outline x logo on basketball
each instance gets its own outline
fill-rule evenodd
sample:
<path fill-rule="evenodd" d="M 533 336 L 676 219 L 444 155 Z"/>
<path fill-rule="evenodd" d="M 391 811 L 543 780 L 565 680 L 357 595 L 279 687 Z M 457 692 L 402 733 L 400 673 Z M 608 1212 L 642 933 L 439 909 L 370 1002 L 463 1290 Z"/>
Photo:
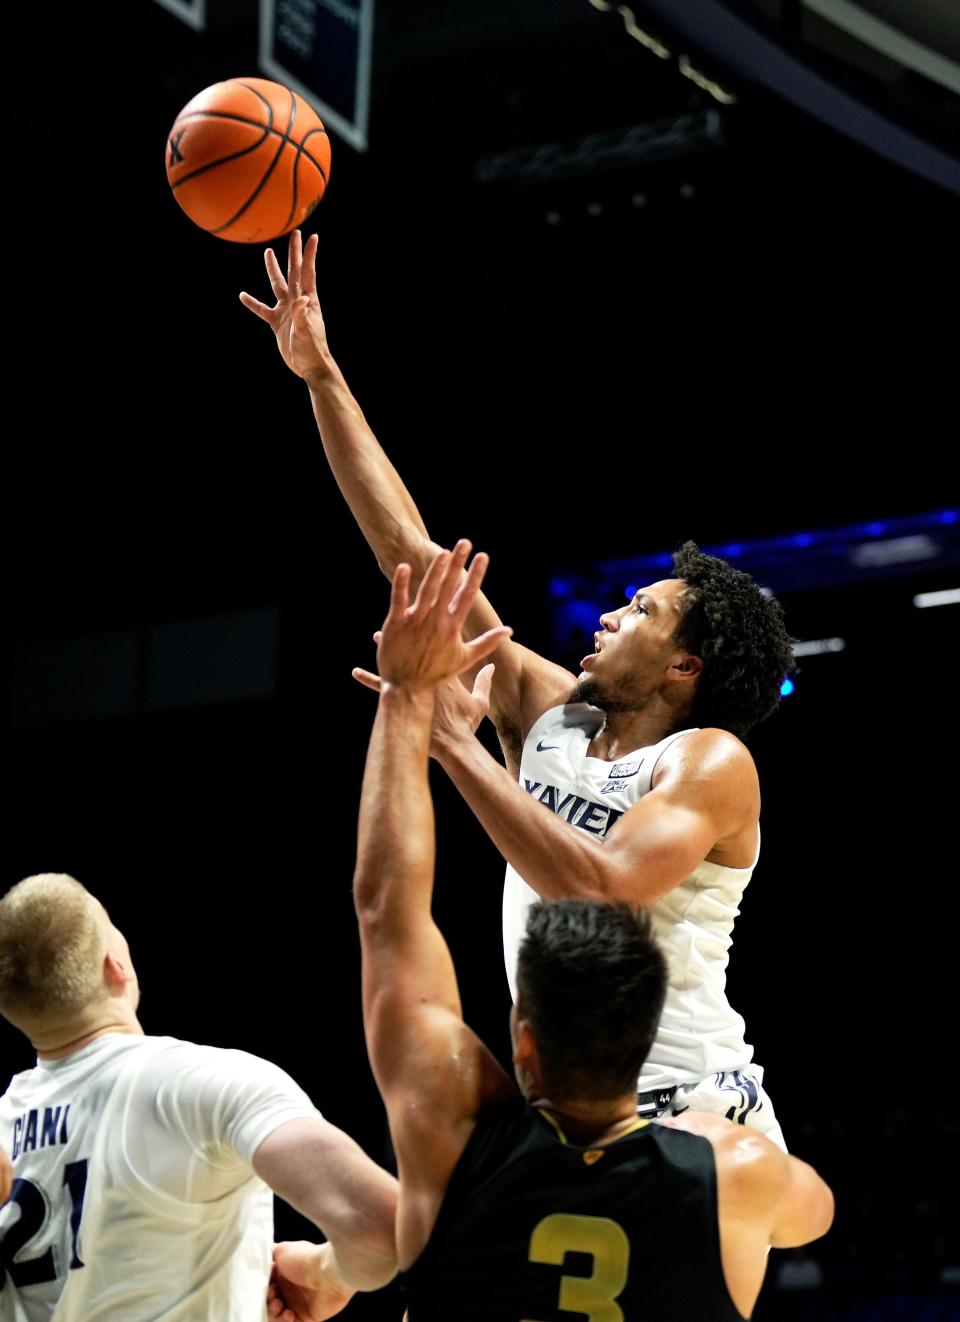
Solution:
<path fill-rule="evenodd" d="M 169 138 L 169 144 L 171 155 L 170 166 L 180 163 L 185 159 L 183 155 L 179 149 L 179 145 L 186 131 L 184 128 L 176 137 Z"/>

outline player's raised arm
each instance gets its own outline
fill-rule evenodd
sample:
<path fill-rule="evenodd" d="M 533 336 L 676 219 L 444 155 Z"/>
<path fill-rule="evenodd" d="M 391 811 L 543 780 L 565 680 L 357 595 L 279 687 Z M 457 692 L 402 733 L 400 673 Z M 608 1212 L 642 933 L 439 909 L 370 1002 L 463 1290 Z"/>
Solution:
<path fill-rule="evenodd" d="M 448 948 L 431 915 L 435 848 L 433 807 L 428 784 L 428 753 L 434 689 L 443 680 L 479 663 L 507 633 L 503 626 L 467 644 L 461 638 L 462 625 L 485 570 L 486 558 L 478 554 L 464 579 L 463 568 L 470 545 L 463 543 L 436 558 L 422 580 L 415 602 L 408 606 L 410 569 L 402 564 L 395 573 L 391 604 L 377 650 L 382 686 L 364 774 L 354 889 L 361 938 L 364 1022 L 371 1064 L 388 1112 L 398 1162 L 401 1187 L 397 1242 L 401 1264 L 412 1259 L 427 1240 L 445 1183 L 461 1152 L 481 1104 L 513 1087 L 488 1050 L 463 1022 L 457 980 Z"/>
<path fill-rule="evenodd" d="M 272 308 L 241 292 L 241 302 L 274 329 L 282 359 L 308 386 L 323 445 L 337 483 L 388 579 L 401 560 L 411 565 L 416 584 L 437 552 L 414 502 L 372 432 L 329 349 L 325 325 L 316 289 L 317 235 L 311 235 L 304 247 L 299 229 L 290 235 L 287 270 L 284 275 L 272 248 L 265 250 L 265 265 L 276 303 Z"/>
<path fill-rule="evenodd" d="M 413 591 L 438 551 L 407 488 L 372 431 L 330 351 L 316 285 L 317 235 L 311 235 L 304 246 L 298 229 L 290 235 L 287 271 L 285 276 L 272 249 L 265 250 L 266 269 L 276 302 L 273 308 L 242 292 L 242 304 L 273 328 L 284 363 L 307 384 L 324 451 L 341 492 L 388 580 L 400 562 L 410 565 Z M 495 656 L 497 666 L 492 695 L 492 712 L 499 725 L 527 727 L 541 712 L 570 692 L 575 677 L 526 649 L 504 642 Z M 463 625 L 470 638 L 502 623 L 483 593 L 477 593 Z"/>

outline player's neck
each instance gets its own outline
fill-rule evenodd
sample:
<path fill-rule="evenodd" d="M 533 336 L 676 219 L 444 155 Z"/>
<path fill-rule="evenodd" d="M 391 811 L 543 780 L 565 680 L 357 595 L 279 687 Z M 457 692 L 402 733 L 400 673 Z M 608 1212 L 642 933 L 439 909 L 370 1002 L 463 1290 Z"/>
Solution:
<path fill-rule="evenodd" d="M 656 744 L 669 735 L 690 725 L 688 719 L 661 701 L 655 700 L 642 709 L 605 711 L 603 724 L 589 744 L 589 755 L 607 761 L 615 761 L 638 749 Z"/>
<path fill-rule="evenodd" d="M 579 1146 L 613 1141 L 631 1129 L 637 1121 L 635 1093 L 631 1093 L 621 1098 L 605 1101 L 564 1099 L 557 1103 L 545 1097 L 530 1103 L 549 1116 L 566 1141 Z"/>
<path fill-rule="evenodd" d="M 117 1033 L 143 1036 L 143 1030 L 136 1017 L 131 1020 L 123 1019 L 102 1024 L 93 1029 L 89 1029 L 65 1041 L 60 1040 L 60 1035 L 49 1041 L 33 1042 L 40 1060 L 52 1060 L 61 1059 L 82 1049 L 98 1038 L 109 1033 Z"/>

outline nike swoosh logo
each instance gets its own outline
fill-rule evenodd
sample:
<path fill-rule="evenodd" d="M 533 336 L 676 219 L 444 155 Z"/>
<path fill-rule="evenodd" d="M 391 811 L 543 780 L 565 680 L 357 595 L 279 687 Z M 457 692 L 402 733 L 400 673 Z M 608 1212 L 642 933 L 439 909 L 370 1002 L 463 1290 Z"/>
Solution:
<path fill-rule="evenodd" d="M 688 1109 L 690 1109 L 689 1106 L 683 1106 L 675 1109 L 672 1113 L 674 1115 L 680 1115 Z"/>
<path fill-rule="evenodd" d="M 559 749 L 559 746 L 553 745 L 545 745 L 542 741 L 538 741 L 536 748 L 536 751 L 541 752 L 555 749 Z"/>

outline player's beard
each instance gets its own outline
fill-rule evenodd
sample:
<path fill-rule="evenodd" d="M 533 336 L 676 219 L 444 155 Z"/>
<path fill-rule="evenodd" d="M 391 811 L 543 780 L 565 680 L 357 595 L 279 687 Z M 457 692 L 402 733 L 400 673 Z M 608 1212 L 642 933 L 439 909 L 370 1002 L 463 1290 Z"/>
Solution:
<path fill-rule="evenodd" d="M 608 712 L 632 709 L 634 704 L 619 699 L 605 690 L 596 676 L 587 674 L 581 677 L 577 682 L 569 700 L 570 703 L 586 703 Z"/>
<path fill-rule="evenodd" d="M 600 711 L 640 711 L 648 700 L 650 694 L 632 693 L 611 693 L 594 674 L 583 674 L 575 684 L 573 693 L 570 694 L 569 702 L 589 702 L 591 707 L 599 707 Z"/>

